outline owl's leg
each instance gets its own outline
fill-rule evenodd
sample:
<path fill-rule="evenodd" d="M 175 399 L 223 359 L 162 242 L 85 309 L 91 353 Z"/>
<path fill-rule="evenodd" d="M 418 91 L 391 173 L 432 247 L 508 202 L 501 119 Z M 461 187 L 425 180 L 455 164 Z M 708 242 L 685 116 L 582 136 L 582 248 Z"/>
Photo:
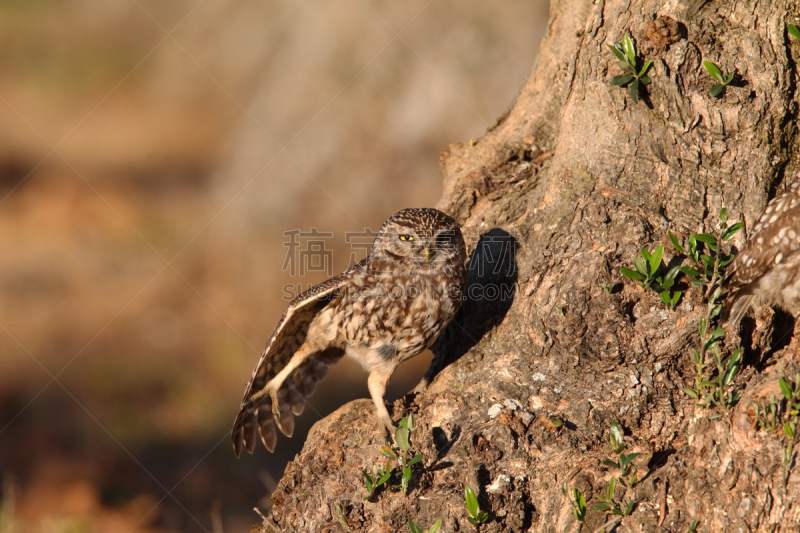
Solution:
<path fill-rule="evenodd" d="M 388 431 L 390 435 L 394 435 L 395 428 L 390 417 L 384 401 L 384 396 L 387 384 L 390 377 L 394 370 L 394 366 L 385 366 L 381 365 L 373 368 L 370 372 L 368 379 L 368 387 L 372 398 L 375 405 L 378 422 Z"/>
<path fill-rule="evenodd" d="M 253 402 L 265 395 L 269 394 L 272 401 L 271 409 L 277 420 L 280 418 L 280 409 L 278 395 L 279 390 L 288 376 L 306 361 L 314 351 L 309 346 L 304 344 L 294 354 L 286 366 L 277 374 L 260 390 L 250 397 L 250 401 Z"/>

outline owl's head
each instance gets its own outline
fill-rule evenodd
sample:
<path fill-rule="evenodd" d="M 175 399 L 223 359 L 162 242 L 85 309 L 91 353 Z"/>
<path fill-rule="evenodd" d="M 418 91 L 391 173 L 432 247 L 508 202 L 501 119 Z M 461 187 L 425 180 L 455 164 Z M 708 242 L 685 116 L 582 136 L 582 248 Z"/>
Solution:
<path fill-rule="evenodd" d="M 374 242 L 372 253 L 373 257 L 384 257 L 389 260 L 400 261 L 422 268 L 435 268 L 443 263 L 463 262 L 466 256 L 464 240 L 458 223 L 443 212 L 429 208 L 412 208 L 402 210 L 389 218 L 380 228 Z"/>

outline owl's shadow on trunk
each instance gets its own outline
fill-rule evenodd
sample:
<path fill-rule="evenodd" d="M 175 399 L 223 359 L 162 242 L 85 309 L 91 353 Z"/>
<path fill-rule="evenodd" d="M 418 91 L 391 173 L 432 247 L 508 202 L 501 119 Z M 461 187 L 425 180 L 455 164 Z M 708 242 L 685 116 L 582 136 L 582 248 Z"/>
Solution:
<path fill-rule="evenodd" d="M 423 379 L 423 383 L 430 384 L 437 374 L 448 365 L 457 360 L 479 342 L 482 337 L 494 327 L 502 322 L 513 302 L 516 289 L 517 275 L 516 254 L 519 241 L 504 229 L 496 228 L 482 234 L 471 255 L 467 266 L 465 299 L 461 308 L 453 320 L 431 347 L 434 355 L 431 365 Z"/>

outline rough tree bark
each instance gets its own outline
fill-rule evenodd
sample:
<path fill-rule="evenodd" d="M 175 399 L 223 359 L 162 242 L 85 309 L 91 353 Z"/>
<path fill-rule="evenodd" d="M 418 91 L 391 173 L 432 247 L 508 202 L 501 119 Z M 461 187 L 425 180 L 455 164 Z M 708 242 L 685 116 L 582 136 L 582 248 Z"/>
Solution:
<path fill-rule="evenodd" d="M 800 526 L 800 474 L 796 466 L 784 481 L 782 434 L 755 430 L 748 404 L 777 390 L 777 377 L 797 371 L 793 319 L 767 309 L 754 310 L 741 328 L 751 333 L 728 333 L 726 352 L 740 342 L 745 348 L 744 368 L 736 383 L 744 393 L 737 407 L 715 420 L 681 390 L 694 376 L 688 350 L 699 343 L 697 325 L 706 308 L 699 288 L 688 288 L 679 309 L 667 311 L 657 295 L 620 276 L 619 267 L 632 265 L 639 249 L 666 243 L 666 228 L 680 234 L 713 230 L 721 206 L 747 226 L 732 244 L 738 246 L 767 200 L 798 170 L 798 42 L 786 34 L 786 22 L 796 22 L 800 7 L 795 1 L 563 0 L 552 2 L 550 26 L 532 73 L 507 113 L 474 145 L 453 145 L 440 156 L 446 190 L 438 206 L 459 220 L 474 247 L 469 279 L 472 298 L 436 345 L 438 372 L 427 391 L 408 395 L 393 406 L 395 420 L 409 411 L 417 416 L 414 450 L 425 455 L 424 466 L 414 477 L 407 497 L 386 490 L 367 503 L 361 471 L 383 461 L 378 449 L 383 443 L 369 400 L 352 402 L 314 426 L 302 453 L 289 465 L 272 498 L 274 505 L 261 531 L 406 531 L 409 518 L 426 527 L 441 518 L 444 532 L 470 530 L 462 489 L 471 485 L 490 518 L 480 531 L 578 531 L 561 484 L 579 488 L 589 501 L 601 494 L 613 472 L 601 462 L 612 457 L 605 440 L 611 420 L 619 420 L 642 480 L 625 494 L 639 506 L 616 527 L 622 531 L 686 531 L 693 520 L 700 520 L 699 531 L 797 531 Z M 636 106 L 627 91 L 607 82 L 621 71 L 605 44 L 621 40 L 625 32 L 632 36 L 642 57 L 653 61 L 652 81 Z M 704 58 L 739 76 L 718 100 L 708 95 L 713 82 L 701 65 Z M 647 30 L 658 15 L 677 20 L 677 32 L 662 38 Z M 583 531 L 594 531 L 608 519 L 603 512 L 589 511 Z M 491 284 L 516 286 L 514 294 L 479 298 Z M 667 244 L 664 264 L 677 264 L 682 258 Z M 547 420 L 558 415 L 567 423 L 558 431 Z M 342 504 L 346 529 L 338 522 L 337 504 Z M 609 293 L 600 284 L 615 285 Z"/>

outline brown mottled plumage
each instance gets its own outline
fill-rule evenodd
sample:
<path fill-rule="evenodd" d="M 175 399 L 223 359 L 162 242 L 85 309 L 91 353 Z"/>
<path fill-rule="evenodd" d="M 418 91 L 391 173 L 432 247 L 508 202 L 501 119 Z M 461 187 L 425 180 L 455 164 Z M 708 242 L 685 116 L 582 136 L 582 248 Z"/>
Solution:
<path fill-rule="evenodd" d="M 391 431 L 393 426 L 383 399 L 387 382 L 399 363 L 420 353 L 432 343 L 457 312 L 462 302 L 465 285 L 465 245 L 458 223 L 445 214 L 435 209 L 405 209 L 392 216 L 381 226 L 368 257 L 345 272 L 318 285 L 296 297 L 286 309 L 266 347 L 247 387 L 231 435 L 235 453 L 239 456 L 243 448 L 253 453 L 258 431 L 266 448 L 273 452 L 277 439 L 277 428 L 290 437 L 294 428 L 294 417 L 303 411 L 305 400 L 327 373 L 327 368 L 346 354 L 358 361 L 369 372 L 368 385 L 381 424 Z"/>
<path fill-rule="evenodd" d="M 770 201 L 755 223 L 752 233 L 732 263 L 722 287 L 728 290 L 728 295 L 725 314 L 729 316 L 728 322 L 736 325 L 756 298 L 763 304 L 776 305 L 794 314 L 800 311 L 800 173 L 786 190 Z"/>

